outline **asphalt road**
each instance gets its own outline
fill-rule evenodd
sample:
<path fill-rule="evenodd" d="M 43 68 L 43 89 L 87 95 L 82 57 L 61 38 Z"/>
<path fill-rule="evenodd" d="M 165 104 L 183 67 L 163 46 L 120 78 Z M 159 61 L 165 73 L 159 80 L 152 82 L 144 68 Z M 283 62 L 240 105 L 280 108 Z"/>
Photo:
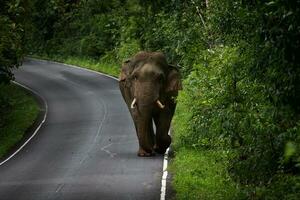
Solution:
<path fill-rule="evenodd" d="M 0 167 L 0 200 L 80 200 L 141 199 L 160 199 L 160 193 L 163 157 L 141 158 L 136 156 L 138 145 L 136 136 L 130 115 L 119 91 L 117 81 L 105 76 L 84 70 L 53 63 L 29 60 L 15 73 L 16 81 L 33 89 L 46 99 L 48 106 L 47 119 L 37 134 L 23 149 L 10 160 Z"/>

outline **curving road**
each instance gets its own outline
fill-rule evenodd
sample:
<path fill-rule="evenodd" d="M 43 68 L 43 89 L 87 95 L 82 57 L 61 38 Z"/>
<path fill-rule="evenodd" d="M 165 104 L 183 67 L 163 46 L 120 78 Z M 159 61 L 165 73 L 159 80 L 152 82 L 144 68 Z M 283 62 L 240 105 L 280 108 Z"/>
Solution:
<path fill-rule="evenodd" d="M 136 156 L 138 145 L 133 125 L 127 108 L 121 97 L 118 87 L 117 81 L 105 76 L 81 69 L 43 61 L 27 60 L 21 68 L 15 72 L 16 81 L 33 89 L 46 99 L 48 106 L 47 119 L 37 134 L 24 148 L 9 161 L 0 166 L 0 200 L 106 200 L 114 199 L 118 200 L 125 199 L 160 199 L 160 193 L 162 170 L 162 155 L 151 158 L 140 158 Z"/>

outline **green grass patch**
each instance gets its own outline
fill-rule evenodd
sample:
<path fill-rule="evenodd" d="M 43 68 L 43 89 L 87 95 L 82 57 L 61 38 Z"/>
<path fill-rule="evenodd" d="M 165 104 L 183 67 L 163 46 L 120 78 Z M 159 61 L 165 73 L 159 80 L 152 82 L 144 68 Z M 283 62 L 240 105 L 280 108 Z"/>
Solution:
<path fill-rule="evenodd" d="M 23 138 L 24 134 L 29 127 L 33 124 L 37 117 L 39 113 L 39 107 L 37 103 L 34 98 L 21 88 L 19 86 L 12 84 L 7 85 L 0 85 L 0 100 L 1 104 L 0 129 L 0 158 L 4 156 L 13 146 Z"/>
<path fill-rule="evenodd" d="M 170 166 L 170 170 L 173 175 L 172 185 L 176 192 L 176 199 L 183 200 L 187 199 L 191 200 L 198 199 L 204 200 L 207 199 L 211 200 L 212 199 L 216 200 L 219 199 L 236 199 L 239 194 L 239 189 L 237 184 L 233 182 L 226 170 L 228 163 L 229 152 L 223 151 L 218 151 L 206 150 L 200 151 L 191 149 L 181 148 L 176 151 L 176 157 L 171 161 Z"/>
<path fill-rule="evenodd" d="M 107 60 L 108 59 L 97 60 L 89 58 L 77 57 L 68 56 L 68 57 L 55 56 L 37 55 L 29 55 L 34 58 L 47 60 L 60 62 L 63 63 L 79 66 L 80 67 L 89 69 L 100 72 L 117 77 L 119 75 L 120 67 L 120 66 L 113 61 Z"/>

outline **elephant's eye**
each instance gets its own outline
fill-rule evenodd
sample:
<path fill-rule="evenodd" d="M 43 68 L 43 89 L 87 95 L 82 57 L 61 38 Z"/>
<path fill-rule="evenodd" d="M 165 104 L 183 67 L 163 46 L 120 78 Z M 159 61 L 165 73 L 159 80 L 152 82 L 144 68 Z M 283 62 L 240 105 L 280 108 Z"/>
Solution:
<path fill-rule="evenodd" d="M 163 81 L 164 80 L 164 76 L 162 74 L 157 77 L 157 78 L 159 81 Z"/>
<path fill-rule="evenodd" d="M 136 80 L 137 80 L 138 76 L 137 78 L 137 75 L 133 75 L 133 79 Z"/>

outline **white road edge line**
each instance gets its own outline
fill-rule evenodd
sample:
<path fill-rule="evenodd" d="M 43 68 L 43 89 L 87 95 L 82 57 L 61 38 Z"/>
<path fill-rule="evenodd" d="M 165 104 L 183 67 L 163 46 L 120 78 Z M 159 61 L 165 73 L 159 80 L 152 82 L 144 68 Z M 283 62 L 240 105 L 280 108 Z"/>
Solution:
<path fill-rule="evenodd" d="M 160 200 L 165 200 L 166 196 L 166 184 L 168 173 L 167 169 L 168 163 L 168 159 L 169 147 L 164 154 L 163 167 L 163 173 L 161 183 L 161 189 Z M 34 58 L 28 58 L 30 59 L 39 61 L 44 62 L 46 62 L 58 64 L 62 65 L 79 69 L 84 70 L 95 73 L 111 78 L 118 81 L 119 79 L 113 76 L 96 71 L 89 69 L 73 65 L 62 63 L 54 61 L 43 60 Z"/>
<path fill-rule="evenodd" d="M 13 81 L 13 83 L 22 87 L 30 91 L 39 97 L 43 101 L 45 108 L 45 112 L 43 118 L 43 119 L 35 130 L 33 134 L 21 145 L 18 149 L 7 158 L 3 161 L 0 163 L 0 167 L 1 166 L 7 162 L 11 159 L 19 152 L 25 147 L 25 145 L 29 143 L 32 138 L 34 138 L 34 137 L 37 133 L 46 120 L 48 111 L 48 107 L 47 102 L 43 96 L 42 96 L 36 91 L 24 85 L 15 81 Z"/>
<path fill-rule="evenodd" d="M 160 200 L 165 200 L 166 197 L 167 183 L 166 184 L 168 173 L 167 169 L 168 163 L 168 158 L 169 148 L 168 148 L 165 153 L 164 155 L 163 166 L 163 173 L 161 183 L 161 191 Z"/>

